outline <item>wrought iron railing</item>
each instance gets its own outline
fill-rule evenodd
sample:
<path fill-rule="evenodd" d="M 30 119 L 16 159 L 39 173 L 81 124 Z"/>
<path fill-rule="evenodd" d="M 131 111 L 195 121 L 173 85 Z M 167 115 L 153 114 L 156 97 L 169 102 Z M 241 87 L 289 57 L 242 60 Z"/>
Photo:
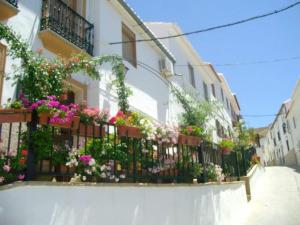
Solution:
<path fill-rule="evenodd" d="M 68 128 L 50 124 L 43 125 L 35 112 L 7 110 L 0 110 L 0 184 L 10 183 L 25 176 L 27 180 L 31 180 L 48 177 L 51 181 L 54 177 L 59 181 L 69 181 L 78 170 L 72 166 L 66 167 L 66 163 L 71 161 L 67 157 L 75 149 L 79 151 L 81 155 L 92 156 L 98 162 L 97 174 L 87 175 L 87 181 L 100 182 L 117 182 L 170 183 L 191 183 L 195 177 L 194 172 L 197 165 L 201 164 L 203 168 L 202 173 L 197 175 L 198 182 L 203 183 L 214 180 L 210 170 L 216 165 L 220 165 L 227 177 L 239 180 L 240 176 L 245 175 L 250 166 L 251 158 L 255 153 L 255 149 L 236 151 L 226 154 L 213 144 L 205 142 L 196 145 L 184 144 L 168 144 L 129 135 L 128 131 L 122 134 L 120 127 L 107 123 L 103 123 L 99 125 L 87 125 L 80 123 L 77 128 L 72 127 Z M 12 175 L 1 181 L 8 168 Z"/>
<path fill-rule="evenodd" d="M 94 25 L 89 22 L 75 11 L 67 5 L 67 4 L 60 0 L 43 0 L 42 9 L 41 30 L 51 29 L 53 31 L 69 41 L 78 47 L 84 50 L 91 55 L 93 55 L 94 39 Z"/>
<path fill-rule="evenodd" d="M 12 5 L 17 8 L 18 6 L 18 0 L 5 0 Z"/>

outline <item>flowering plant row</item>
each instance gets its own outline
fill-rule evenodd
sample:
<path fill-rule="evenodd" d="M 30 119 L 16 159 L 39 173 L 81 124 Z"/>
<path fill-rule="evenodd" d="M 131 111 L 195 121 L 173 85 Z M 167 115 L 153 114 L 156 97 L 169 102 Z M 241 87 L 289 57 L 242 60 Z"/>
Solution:
<path fill-rule="evenodd" d="M 25 179 L 25 173 L 27 157 L 27 153 L 28 153 L 26 149 L 22 149 L 21 151 L 20 149 L 20 154 L 17 154 L 17 151 L 10 151 L 7 155 L 4 151 L 0 151 L 0 184 L 4 183 L 8 183 L 14 181 L 19 180 L 21 181 Z"/>

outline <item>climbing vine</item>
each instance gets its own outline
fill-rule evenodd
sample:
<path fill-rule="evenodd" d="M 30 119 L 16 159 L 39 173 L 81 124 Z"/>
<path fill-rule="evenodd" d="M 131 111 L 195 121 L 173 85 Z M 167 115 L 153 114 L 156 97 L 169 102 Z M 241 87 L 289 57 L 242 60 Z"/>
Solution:
<path fill-rule="evenodd" d="M 84 72 L 91 78 L 96 80 L 100 80 L 100 75 L 97 66 L 101 66 L 105 63 L 110 63 L 112 66 L 112 71 L 116 77 L 113 83 L 118 95 L 118 103 L 121 110 L 127 112 L 129 108 L 128 98 L 131 93 L 130 89 L 125 85 L 125 74 L 126 70 L 121 58 L 118 56 L 102 56 L 93 58 L 84 54 L 78 54 L 74 55 L 69 59 L 64 59 L 60 58 L 50 59 L 46 58 L 41 55 L 42 51 L 33 52 L 25 42 L 21 41 L 21 37 L 17 34 L 9 27 L 3 24 L 0 24 L 0 40 L 4 40 L 8 43 L 9 49 L 9 55 L 14 59 L 21 59 L 21 65 L 16 70 L 14 74 L 11 78 L 17 83 L 25 96 L 31 103 L 44 98 L 50 95 L 60 96 L 62 94 L 65 80 L 70 77 L 73 73 Z"/>

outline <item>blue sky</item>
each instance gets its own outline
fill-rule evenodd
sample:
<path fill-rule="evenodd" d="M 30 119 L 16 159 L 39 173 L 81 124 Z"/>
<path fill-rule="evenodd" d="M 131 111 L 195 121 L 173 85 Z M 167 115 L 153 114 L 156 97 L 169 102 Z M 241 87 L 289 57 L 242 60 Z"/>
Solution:
<path fill-rule="evenodd" d="M 235 63 L 277 59 L 279 58 L 300 57 L 300 4 L 288 11 L 262 19 L 239 25 L 232 27 L 195 35 L 189 36 L 189 39 L 204 60 L 216 64 Z M 144 21 L 160 21 L 173 22 L 177 24 L 186 32 L 231 22 L 261 14 L 275 10 L 297 2 L 290 0 L 272 0 L 267 1 L 257 0 L 228 0 L 224 1 L 216 0 L 203 1 L 195 0 L 157 0 L 145 1 L 137 0 L 126 0 Z M 224 74 L 232 89 L 237 95 L 244 115 L 255 115 L 276 114 L 280 107 L 281 103 L 290 97 L 298 79 L 300 78 L 300 59 L 271 63 L 249 65 L 231 66 L 216 66 L 217 71 Z M 264 126 L 272 122 L 273 117 L 252 117 L 244 116 L 248 126 L 257 127 Z"/>

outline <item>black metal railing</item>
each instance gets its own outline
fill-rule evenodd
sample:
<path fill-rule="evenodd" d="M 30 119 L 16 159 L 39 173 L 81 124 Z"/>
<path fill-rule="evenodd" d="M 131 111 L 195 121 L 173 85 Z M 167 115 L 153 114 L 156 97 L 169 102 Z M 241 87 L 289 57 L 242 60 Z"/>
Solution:
<path fill-rule="evenodd" d="M 6 1 L 15 7 L 18 8 L 18 0 L 6 0 Z"/>
<path fill-rule="evenodd" d="M 142 137 L 129 135 L 128 132 L 121 134 L 120 127 L 106 123 L 98 125 L 87 125 L 80 123 L 77 129 L 48 125 L 40 125 L 36 111 L 31 114 L 21 112 L 16 122 L 16 115 L 10 115 L 12 120 L 5 122 L 8 116 L 0 114 L 0 134 L 1 140 L 0 157 L 0 179 L 5 164 L 10 165 L 13 176 L 1 184 L 13 182 L 21 175 L 26 175 L 26 180 L 46 179 L 51 180 L 55 178 L 59 181 L 69 181 L 75 173 L 79 173 L 78 169 L 71 166 L 67 167 L 65 162 L 70 162 L 70 153 L 77 151 L 82 155 L 93 157 L 98 163 L 96 171 L 85 171 L 86 180 L 96 182 L 121 182 L 170 183 L 190 183 L 196 178 L 203 183 L 215 180 L 210 171 L 215 165 L 220 165 L 227 178 L 238 180 L 250 169 L 252 155 L 255 154 L 255 149 L 235 151 L 225 155 L 216 145 L 203 141 L 198 147 L 185 144 L 168 144 L 146 139 Z M 203 172 L 195 177 L 194 173 L 195 169 L 200 163 L 203 167 Z M 1 160 L 6 155 L 6 161 Z M 14 157 L 11 150 L 15 151 Z"/>
<path fill-rule="evenodd" d="M 67 4 L 60 0 L 43 0 L 42 8 L 41 31 L 43 30 L 50 29 L 56 33 L 72 43 L 78 47 L 84 50 L 91 55 L 93 55 L 94 41 L 94 25 L 89 22 L 75 11 L 67 5 Z"/>

